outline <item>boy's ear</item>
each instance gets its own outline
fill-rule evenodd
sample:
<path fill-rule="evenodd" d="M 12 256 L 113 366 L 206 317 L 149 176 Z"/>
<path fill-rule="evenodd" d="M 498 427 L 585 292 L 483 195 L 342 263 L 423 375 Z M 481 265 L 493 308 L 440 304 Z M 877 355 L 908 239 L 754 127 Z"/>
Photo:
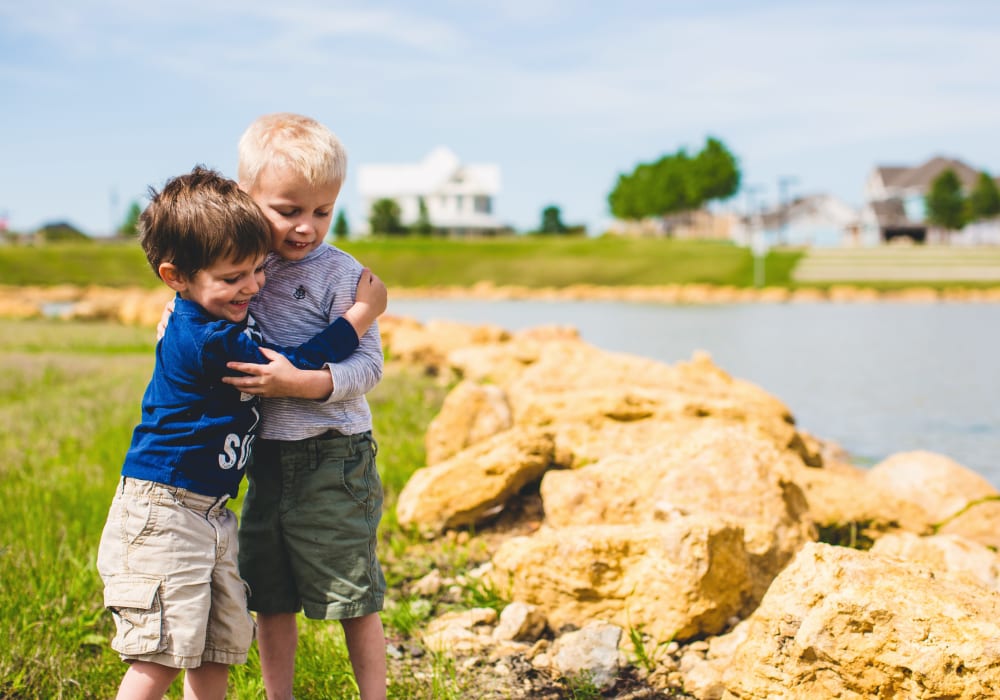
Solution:
<path fill-rule="evenodd" d="M 186 280 L 177 267 L 173 263 L 166 262 L 159 264 L 158 271 L 159 275 L 162 280 L 166 284 L 172 289 L 178 292 L 184 291 L 187 285 Z"/>

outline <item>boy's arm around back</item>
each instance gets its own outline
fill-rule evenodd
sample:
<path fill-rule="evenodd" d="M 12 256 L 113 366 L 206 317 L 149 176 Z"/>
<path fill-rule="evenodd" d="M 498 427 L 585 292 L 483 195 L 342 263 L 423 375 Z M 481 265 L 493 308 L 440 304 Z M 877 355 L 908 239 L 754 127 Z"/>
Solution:
<path fill-rule="evenodd" d="M 352 398 L 366 394 L 374 388 L 382 378 L 384 366 L 384 357 L 377 321 L 361 338 L 357 350 L 342 362 L 334 364 L 327 363 L 333 382 L 333 390 L 325 403 L 330 403 Z"/>
<path fill-rule="evenodd" d="M 296 347 L 285 347 L 267 343 L 259 345 L 241 330 L 230 329 L 220 336 L 221 345 L 218 352 L 223 363 L 235 362 L 240 363 L 268 363 L 268 358 L 261 351 L 262 346 L 283 354 L 292 365 L 301 369 L 320 369 L 329 361 L 339 362 L 351 355 L 359 345 L 359 339 L 353 326 L 341 316 L 311 339 Z"/>
<path fill-rule="evenodd" d="M 358 349 L 345 361 L 335 364 L 327 363 L 333 385 L 333 390 L 324 403 L 332 403 L 362 396 L 374 388 L 381 379 L 383 372 L 384 358 L 379 330 L 377 322 L 373 320 L 369 329 L 361 335 Z M 363 268 L 355 291 L 354 306 L 344 315 L 350 318 L 350 314 L 362 306 L 362 311 L 371 316 L 369 307 L 374 306 L 379 315 L 387 308 L 387 291 L 384 284 L 367 268 Z"/>

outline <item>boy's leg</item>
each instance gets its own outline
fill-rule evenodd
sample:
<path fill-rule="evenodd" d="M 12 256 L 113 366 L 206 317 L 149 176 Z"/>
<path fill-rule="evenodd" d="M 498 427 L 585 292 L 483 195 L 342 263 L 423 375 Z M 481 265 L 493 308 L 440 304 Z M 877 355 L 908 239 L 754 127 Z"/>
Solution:
<path fill-rule="evenodd" d="M 292 700 L 293 694 L 294 668 L 297 643 L 297 622 L 296 613 L 257 613 L 257 624 L 258 646 L 262 673 L 266 694 L 268 700 Z"/>
<path fill-rule="evenodd" d="M 131 663 L 123 678 L 116 696 L 116 700 L 161 700 L 180 670 L 155 663 L 140 661 L 136 661 Z"/>
<path fill-rule="evenodd" d="M 360 617 L 341 620 L 355 678 L 359 688 L 361 700 L 384 700 L 387 696 L 387 680 L 385 640 L 382 622 L 377 612 Z"/>
<path fill-rule="evenodd" d="M 186 671 L 184 683 L 184 700 L 225 700 L 228 682 L 229 666 L 224 664 L 205 662 L 200 667 L 190 669 Z"/>

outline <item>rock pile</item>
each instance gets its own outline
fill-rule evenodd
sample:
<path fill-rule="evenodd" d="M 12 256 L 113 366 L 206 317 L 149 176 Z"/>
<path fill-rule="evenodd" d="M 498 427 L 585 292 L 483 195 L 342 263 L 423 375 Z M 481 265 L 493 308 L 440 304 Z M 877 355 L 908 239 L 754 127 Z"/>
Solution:
<path fill-rule="evenodd" d="M 439 622 L 427 639 L 457 653 L 503 648 L 564 674 L 560 659 L 572 657 L 605 686 L 618 669 L 604 652 L 560 654 L 558 648 L 582 636 L 599 650 L 622 645 L 621 658 L 645 658 L 652 677 L 702 698 L 1000 697 L 1000 598 L 998 594 L 1000 493 L 966 468 L 940 455 L 922 452 L 899 453 L 867 472 L 848 465 L 832 446 L 798 430 L 787 406 L 758 387 L 731 377 L 702 355 L 674 366 L 594 349 L 563 327 L 509 333 L 501 329 L 385 319 L 382 333 L 390 355 L 460 379 L 426 434 L 428 460 L 401 492 L 396 510 L 400 523 L 432 533 L 487 523 L 526 489 L 538 489 L 545 513 L 540 528 L 501 542 L 482 576 L 514 602 L 496 619 Z M 634 648 L 642 638 L 654 649 L 671 648 L 672 654 L 649 655 Z M 555 648 L 539 648 L 546 628 Z"/>

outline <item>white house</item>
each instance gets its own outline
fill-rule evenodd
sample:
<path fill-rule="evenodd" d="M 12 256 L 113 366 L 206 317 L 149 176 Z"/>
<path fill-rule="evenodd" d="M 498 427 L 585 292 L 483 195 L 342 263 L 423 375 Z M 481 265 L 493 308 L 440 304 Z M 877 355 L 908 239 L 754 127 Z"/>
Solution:
<path fill-rule="evenodd" d="M 367 222 L 374 201 L 386 198 L 395 200 L 400 207 L 402 224 L 411 225 L 419 219 L 421 199 L 425 206 L 433 229 L 454 235 L 493 234 L 506 227 L 494 215 L 494 199 L 500 190 L 500 168 L 494 164 L 462 164 L 454 153 L 444 146 L 433 149 L 420 163 L 404 164 L 368 164 L 359 166 L 358 185 Z"/>

